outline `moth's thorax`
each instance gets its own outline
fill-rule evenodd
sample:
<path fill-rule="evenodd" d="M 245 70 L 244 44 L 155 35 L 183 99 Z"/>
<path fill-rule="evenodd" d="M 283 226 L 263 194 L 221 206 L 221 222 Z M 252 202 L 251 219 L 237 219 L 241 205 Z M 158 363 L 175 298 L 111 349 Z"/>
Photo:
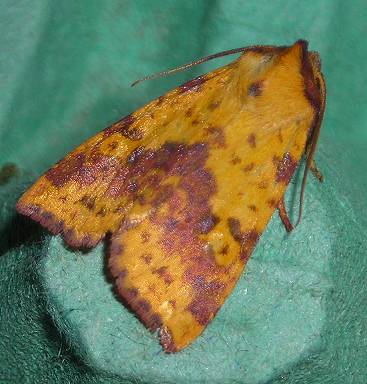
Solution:
<path fill-rule="evenodd" d="M 239 72 L 243 78 L 255 79 L 265 74 L 269 68 L 271 68 L 275 61 L 278 56 L 270 53 L 264 53 L 256 51 L 247 51 L 238 59 L 237 63 Z"/>

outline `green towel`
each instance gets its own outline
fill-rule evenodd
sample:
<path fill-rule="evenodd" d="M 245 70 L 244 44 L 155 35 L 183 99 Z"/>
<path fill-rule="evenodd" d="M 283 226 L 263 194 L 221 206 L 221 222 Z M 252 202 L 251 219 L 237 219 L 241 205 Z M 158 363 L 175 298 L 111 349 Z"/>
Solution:
<path fill-rule="evenodd" d="M 0 383 L 272 383 L 365 383 L 367 376 L 366 300 L 367 244 L 365 230 L 367 224 L 366 177 L 367 119 L 366 69 L 367 47 L 365 43 L 367 8 L 363 1 L 221 1 L 49 1 L 17 2 L 6 0 L 0 6 L 1 55 L 0 66 L 0 169 L 0 212 Z M 305 198 L 305 211 L 301 224 L 289 237 L 275 214 L 261 239 L 233 293 L 201 337 L 185 350 L 173 355 L 163 354 L 156 334 L 151 334 L 115 297 L 105 271 L 105 254 L 103 244 L 85 255 L 65 247 L 59 237 L 51 237 L 37 224 L 14 213 L 16 199 L 39 175 L 76 146 L 106 126 L 184 81 L 231 61 L 234 57 L 217 60 L 178 75 L 144 83 L 133 89 L 128 85 L 139 77 L 176 66 L 217 51 L 254 44 L 289 45 L 299 38 L 308 39 L 311 49 L 320 53 L 328 91 L 327 110 L 315 159 L 326 180 L 321 185 L 310 176 Z M 287 193 L 287 205 L 297 205 L 299 172 Z"/>

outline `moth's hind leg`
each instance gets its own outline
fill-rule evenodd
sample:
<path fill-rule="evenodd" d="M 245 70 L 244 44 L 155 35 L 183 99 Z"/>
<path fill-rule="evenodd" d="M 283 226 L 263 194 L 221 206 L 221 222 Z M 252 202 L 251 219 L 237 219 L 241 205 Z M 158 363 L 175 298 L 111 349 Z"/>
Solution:
<path fill-rule="evenodd" d="M 284 197 L 282 197 L 278 204 L 278 207 L 279 215 L 282 221 L 287 232 L 289 233 L 293 230 L 293 226 L 288 215 L 286 211 L 284 200 Z"/>
<path fill-rule="evenodd" d="M 322 174 L 320 170 L 317 167 L 315 160 L 312 160 L 312 162 L 310 168 L 310 169 L 313 174 L 319 181 L 319 182 L 323 182 L 324 179 Z"/>

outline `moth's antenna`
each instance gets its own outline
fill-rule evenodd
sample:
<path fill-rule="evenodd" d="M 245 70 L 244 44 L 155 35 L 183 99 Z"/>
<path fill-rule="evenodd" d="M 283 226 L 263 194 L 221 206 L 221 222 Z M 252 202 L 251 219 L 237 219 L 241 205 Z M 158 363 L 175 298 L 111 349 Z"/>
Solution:
<path fill-rule="evenodd" d="M 302 181 L 300 197 L 299 210 L 298 219 L 295 225 L 295 227 L 300 223 L 302 216 L 304 199 L 304 195 L 306 183 L 308 172 L 312 165 L 313 158 L 318 140 L 319 136 L 324 113 L 325 109 L 325 102 L 326 90 L 325 81 L 321 73 L 319 79 L 320 80 L 321 98 L 321 103 L 319 112 L 317 118 L 316 124 L 313 130 L 312 135 L 310 141 L 310 147 L 308 151 L 307 156 L 305 168 Z"/>
<path fill-rule="evenodd" d="M 217 58 L 238 53 L 253 49 L 258 46 L 253 46 L 251 47 L 245 47 L 228 50 L 224 51 L 204 57 L 194 61 L 172 69 L 160 72 L 144 77 L 133 82 L 130 87 L 132 87 L 139 83 L 144 81 L 153 79 L 168 75 L 179 72 L 194 66 L 199 65 L 207 61 Z"/>

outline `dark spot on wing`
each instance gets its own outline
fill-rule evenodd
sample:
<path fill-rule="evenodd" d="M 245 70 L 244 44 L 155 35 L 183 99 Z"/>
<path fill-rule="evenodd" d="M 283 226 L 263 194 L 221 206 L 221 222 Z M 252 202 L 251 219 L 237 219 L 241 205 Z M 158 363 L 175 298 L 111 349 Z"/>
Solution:
<path fill-rule="evenodd" d="M 208 106 L 208 110 L 212 111 L 216 109 L 220 106 L 221 102 L 218 100 L 216 101 L 212 101 Z"/>
<path fill-rule="evenodd" d="M 240 164 L 242 160 L 241 159 L 239 156 L 234 156 L 231 160 L 231 162 L 233 165 Z"/>
<path fill-rule="evenodd" d="M 90 196 L 86 195 L 85 195 L 80 199 L 80 203 L 84 206 L 89 210 L 93 210 L 95 206 L 95 197 Z"/>
<path fill-rule="evenodd" d="M 264 180 L 262 180 L 262 181 L 258 183 L 258 188 L 261 189 L 267 189 L 268 187 L 268 182 Z"/>
<path fill-rule="evenodd" d="M 103 131 L 105 137 L 117 133 L 119 133 L 125 137 L 133 141 L 139 140 L 143 138 L 143 132 L 142 132 L 136 127 L 132 127 L 133 123 L 134 125 L 135 120 L 134 116 L 130 114 L 114 124 L 107 128 Z"/>
<path fill-rule="evenodd" d="M 257 209 L 256 205 L 252 204 L 249 204 L 251 205 L 248 205 L 248 207 L 251 211 L 256 212 L 257 210 Z"/>
<path fill-rule="evenodd" d="M 204 234 L 209 233 L 216 225 L 219 221 L 219 218 L 216 216 L 212 214 L 209 214 L 200 221 L 199 221 L 197 225 L 198 231 L 199 233 Z"/>
<path fill-rule="evenodd" d="M 135 288 L 131 288 L 127 290 L 128 296 L 131 299 L 135 299 L 138 295 L 138 290 Z"/>
<path fill-rule="evenodd" d="M 114 141 L 110 143 L 109 143 L 108 147 L 113 151 L 114 150 L 118 147 L 118 142 Z"/>
<path fill-rule="evenodd" d="M 144 243 L 145 243 L 149 241 L 151 234 L 145 231 L 140 234 L 140 236 L 143 244 Z"/>
<path fill-rule="evenodd" d="M 258 232 L 254 229 L 244 232 L 241 230 L 241 226 L 239 220 L 235 218 L 228 218 L 228 224 L 229 230 L 234 240 L 240 244 L 240 259 L 244 262 L 246 262 L 250 256 L 250 255 L 258 240 L 259 236 Z"/>
<path fill-rule="evenodd" d="M 288 184 L 297 166 L 297 162 L 293 160 L 292 155 L 288 152 L 286 152 L 283 157 L 279 162 L 277 166 L 276 175 L 276 182 L 284 182 L 282 183 Z"/>
<path fill-rule="evenodd" d="M 240 257 L 243 262 L 247 262 L 259 238 L 259 233 L 255 230 L 251 230 L 249 231 L 244 233 L 243 236 L 242 245 L 240 255 Z"/>
<path fill-rule="evenodd" d="M 228 222 L 229 229 L 231 234 L 235 241 L 240 242 L 242 239 L 242 235 L 240 223 L 238 219 L 233 218 L 229 217 L 227 222 Z"/>
<path fill-rule="evenodd" d="M 152 255 L 145 253 L 146 254 L 142 254 L 141 257 L 143 259 L 144 263 L 148 265 L 151 264 L 152 259 Z"/>
<path fill-rule="evenodd" d="M 164 96 L 160 96 L 156 101 L 156 106 L 159 106 L 164 102 L 165 98 Z"/>
<path fill-rule="evenodd" d="M 173 278 L 169 271 L 167 266 L 164 266 L 157 268 L 152 271 L 153 274 L 157 274 L 160 278 L 162 278 L 165 283 L 165 284 L 169 285 L 173 282 Z"/>
<path fill-rule="evenodd" d="M 256 146 L 256 135 L 253 133 L 252 133 L 248 136 L 247 141 L 248 143 L 251 148 L 255 148 Z"/>
<path fill-rule="evenodd" d="M 248 172 L 252 170 L 255 166 L 255 165 L 253 162 L 248 164 L 244 167 L 243 166 L 243 171 L 246 172 Z"/>
<path fill-rule="evenodd" d="M 151 306 L 149 302 L 143 299 L 142 299 L 138 301 L 138 306 L 139 306 L 141 311 L 144 312 L 149 312 L 151 310 Z"/>
<path fill-rule="evenodd" d="M 193 113 L 193 109 L 191 107 L 185 112 L 185 116 L 187 117 L 191 117 Z"/>
<path fill-rule="evenodd" d="M 278 134 L 278 139 L 281 144 L 283 142 L 283 138 L 281 129 L 279 127 Z"/>
<path fill-rule="evenodd" d="M 227 243 L 220 251 L 219 253 L 222 255 L 227 255 L 229 250 L 229 247 Z"/>
<path fill-rule="evenodd" d="M 151 314 L 148 321 L 146 322 L 149 324 L 148 328 L 152 330 L 156 330 L 162 326 L 162 320 L 160 316 L 158 314 L 154 313 L 152 314 Z"/>
<path fill-rule="evenodd" d="M 55 187 L 61 187 L 71 179 L 77 175 L 84 164 L 85 158 L 85 154 L 79 153 L 74 155 L 66 157 L 66 158 L 58 162 L 54 167 L 47 171 L 46 176 L 47 179 L 52 182 Z"/>
<path fill-rule="evenodd" d="M 270 198 L 272 199 L 267 200 L 267 203 L 270 208 L 276 208 L 278 204 L 276 200 L 274 198 Z"/>
<path fill-rule="evenodd" d="M 96 214 L 98 216 L 104 217 L 108 213 L 106 208 L 105 207 L 101 207 Z"/>
<path fill-rule="evenodd" d="M 255 97 L 257 97 L 261 95 L 263 90 L 263 81 L 257 81 L 253 83 L 248 87 L 248 96 Z"/>
<path fill-rule="evenodd" d="M 209 135 L 209 139 L 210 143 L 212 143 L 217 147 L 222 148 L 226 146 L 226 142 L 225 137 L 223 130 L 223 128 L 219 126 L 209 126 L 206 130 L 206 131 Z"/>

